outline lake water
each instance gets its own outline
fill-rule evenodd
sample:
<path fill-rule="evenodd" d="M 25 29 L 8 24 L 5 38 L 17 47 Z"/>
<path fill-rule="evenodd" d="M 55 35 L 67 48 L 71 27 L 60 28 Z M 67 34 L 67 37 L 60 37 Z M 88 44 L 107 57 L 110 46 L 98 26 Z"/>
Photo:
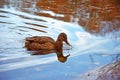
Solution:
<path fill-rule="evenodd" d="M 99 67 L 112 62 L 116 59 L 116 56 L 120 54 L 120 11 L 119 0 L 116 0 L 112 1 L 108 0 L 101 2 L 98 0 L 98 2 L 93 0 L 65 0 L 67 1 L 61 0 L 0 0 L 0 80 L 80 80 L 79 77 L 81 74 Z M 64 32 L 68 35 L 68 40 L 71 44 L 72 45 L 72 49 L 63 51 L 64 55 L 70 54 L 70 56 L 66 62 L 64 63 L 59 62 L 57 58 L 55 53 L 53 53 L 46 55 L 31 55 L 32 52 L 28 51 L 24 48 L 24 41 L 26 37 L 35 36 L 49 36 L 55 39 L 56 39 L 59 34 L 59 33 Z M 110 2 L 105 2 L 108 1 Z"/>

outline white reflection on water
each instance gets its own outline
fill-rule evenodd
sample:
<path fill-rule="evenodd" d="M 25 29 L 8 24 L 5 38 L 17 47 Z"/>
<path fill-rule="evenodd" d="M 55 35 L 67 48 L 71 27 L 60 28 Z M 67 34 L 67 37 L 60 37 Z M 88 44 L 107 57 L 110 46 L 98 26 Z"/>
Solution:
<path fill-rule="evenodd" d="M 56 61 L 56 57 L 54 56 L 50 57 L 48 57 L 40 59 L 38 59 L 32 60 L 34 59 L 30 60 L 22 61 L 12 63 L 4 64 L 0 66 L 0 71 L 5 71 L 12 70 L 25 67 L 33 66 L 37 65 L 50 63 L 54 61 Z"/>
<path fill-rule="evenodd" d="M 60 17 L 64 17 L 64 15 L 62 14 L 57 14 L 52 11 L 41 10 L 40 13 L 42 13 L 46 14 L 46 13 L 51 15 L 52 16 Z"/>
<path fill-rule="evenodd" d="M 50 54 L 52 55 L 34 57 L 27 53 L 31 53 L 23 48 L 24 46 L 24 41 L 25 37 L 36 35 L 45 35 L 53 37 L 55 40 L 57 37 L 57 36 L 60 32 L 64 32 L 67 33 L 68 37 L 68 39 L 73 47 L 72 49 L 68 51 L 64 51 L 64 54 L 67 54 L 68 52 L 71 54 L 70 58 L 77 57 L 75 56 L 79 57 L 80 55 L 87 54 L 92 54 L 94 53 L 99 54 L 103 53 L 111 54 L 115 54 L 120 52 L 120 44 L 119 39 L 110 39 L 106 37 L 97 37 L 88 33 L 81 27 L 77 24 L 65 23 L 67 22 L 60 21 L 50 18 L 39 16 L 34 15 L 18 11 L 17 11 L 13 9 L 0 9 L 0 16 L 4 16 L 2 17 L 0 17 L 0 34 L 1 38 L 0 43 L 0 71 L 6 71 L 23 68 L 24 67 L 34 66 L 36 65 L 52 63 L 57 61 L 56 55 Z"/>

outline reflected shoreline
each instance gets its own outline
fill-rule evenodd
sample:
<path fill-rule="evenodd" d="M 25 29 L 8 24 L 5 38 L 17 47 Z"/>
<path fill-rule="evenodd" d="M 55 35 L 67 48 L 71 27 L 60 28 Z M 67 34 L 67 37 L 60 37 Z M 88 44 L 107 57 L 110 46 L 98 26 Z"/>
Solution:
<path fill-rule="evenodd" d="M 111 34 L 116 35 L 113 33 L 118 32 L 120 34 L 120 16 L 120 4 L 119 6 L 120 1 L 118 0 L 111 1 L 111 0 L 102 1 L 100 0 L 96 1 L 92 0 L 73 0 L 64 1 L 58 0 L 49 0 L 51 1 L 45 0 L 35 0 L 31 2 L 29 0 L 21 1 L 13 1 L 15 2 L 8 0 L 2 0 L 1 3 L 1 8 L 10 8 L 14 7 L 14 8 L 19 10 L 23 12 L 28 12 L 26 13 L 34 14 L 39 16 L 43 16 L 55 19 L 61 20 L 67 22 L 73 22 L 77 23 L 81 26 L 88 32 L 95 35 L 105 36 L 107 34 Z M 117 37 L 119 37 L 118 35 Z"/>
<path fill-rule="evenodd" d="M 110 1 L 112 0 L 103 1 L 97 0 L 99 1 L 90 0 L 86 0 L 82 1 L 84 0 L 76 1 L 72 0 L 72 2 L 68 1 L 63 2 L 58 0 L 53 0 L 49 1 L 43 0 L 45 1 L 41 0 L 36 3 L 36 7 L 39 9 L 37 10 L 41 9 L 51 11 L 58 14 L 61 13 L 59 14 L 64 14 L 64 17 L 61 17 L 63 21 L 70 22 L 75 22 L 76 20 L 75 21 L 76 17 L 78 19 L 77 21 L 80 26 L 81 26 L 87 31 L 92 34 L 104 36 L 107 34 L 112 33 L 116 32 L 115 31 L 119 33 L 120 35 L 120 32 L 117 31 L 120 31 L 120 7 L 118 3 L 120 3 L 120 1 L 118 0 Z M 57 18 L 50 16 L 48 16 L 46 17 L 51 17 L 57 19 L 59 19 L 59 17 Z M 42 14 L 37 13 L 35 14 L 40 15 Z M 71 19 L 71 16 L 73 16 L 73 19 Z M 41 16 L 46 16 L 44 14 Z M 97 4 L 98 3 L 100 4 Z"/>

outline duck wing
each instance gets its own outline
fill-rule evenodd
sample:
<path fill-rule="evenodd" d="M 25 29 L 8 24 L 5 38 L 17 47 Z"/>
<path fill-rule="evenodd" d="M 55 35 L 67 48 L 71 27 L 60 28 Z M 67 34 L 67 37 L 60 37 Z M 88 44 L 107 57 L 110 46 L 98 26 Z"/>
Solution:
<path fill-rule="evenodd" d="M 47 50 L 51 49 L 55 49 L 55 43 L 54 39 L 50 38 L 52 37 L 42 36 L 32 36 L 34 37 L 30 37 L 26 38 L 25 45 L 25 47 L 29 50 L 41 50 L 42 49 L 46 50 L 49 49 Z"/>
<path fill-rule="evenodd" d="M 36 42 L 41 44 L 44 43 L 48 43 L 49 42 L 54 44 L 55 42 L 55 40 L 50 37 L 44 36 L 32 36 L 34 37 L 30 37 L 26 38 L 26 41 L 31 42 Z"/>

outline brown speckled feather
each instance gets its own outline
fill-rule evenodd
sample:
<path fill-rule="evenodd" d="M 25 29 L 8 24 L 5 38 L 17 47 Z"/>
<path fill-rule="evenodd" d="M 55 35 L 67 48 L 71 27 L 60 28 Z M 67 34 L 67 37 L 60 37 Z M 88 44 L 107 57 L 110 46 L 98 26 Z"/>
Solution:
<path fill-rule="evenodd" d="M 44 36 L 33 36 L 35 37 L 30 37 L 26 38 L 25 47 L 29 50 L 36 50 L 47 49 L 45 50 L 49 49 L 47 50 L 51 49 L 55 49 L 55 42 L 52 38 Z"/>

